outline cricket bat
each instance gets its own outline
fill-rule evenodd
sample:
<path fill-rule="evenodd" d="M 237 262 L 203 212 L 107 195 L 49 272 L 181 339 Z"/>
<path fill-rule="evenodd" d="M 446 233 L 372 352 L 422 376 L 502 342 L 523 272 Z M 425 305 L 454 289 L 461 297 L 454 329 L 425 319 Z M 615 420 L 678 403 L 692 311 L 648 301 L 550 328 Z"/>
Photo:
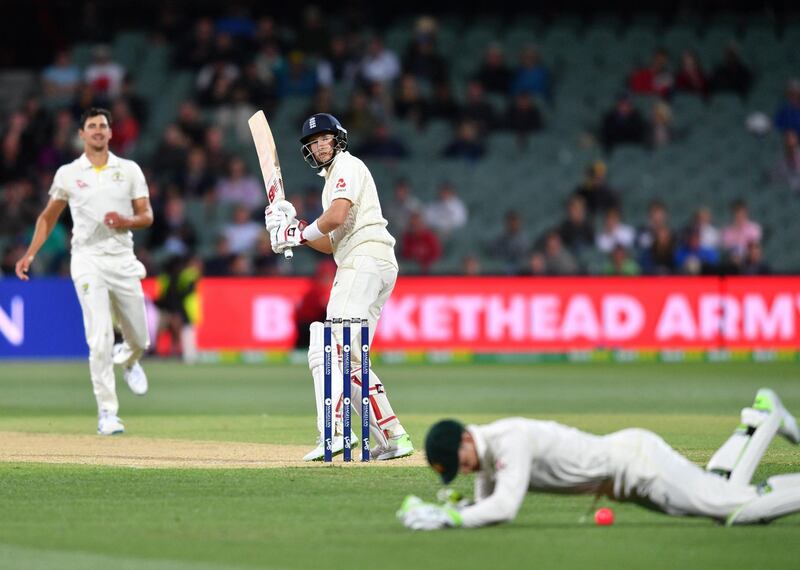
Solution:
<path fill-rule="evenodd" d="M 271 130 L 263 111 L 259 110 L 247 120 L 249 125 L 256 149 L 269 203 L 272 204 L 275 200 L 286 199 L 277 150 Z M 284 251 L 285 259 L 292 259 L 293 253 L 290 248 Z"/>

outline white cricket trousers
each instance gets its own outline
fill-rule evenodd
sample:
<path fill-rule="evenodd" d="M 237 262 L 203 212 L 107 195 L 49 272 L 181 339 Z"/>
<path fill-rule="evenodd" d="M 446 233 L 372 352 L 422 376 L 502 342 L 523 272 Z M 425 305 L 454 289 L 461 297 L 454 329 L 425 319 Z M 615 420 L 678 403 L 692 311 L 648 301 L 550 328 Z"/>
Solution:
<path fill-rule="evenodd" d="M 365 255 L 355 255 L 344 260 L 337 270 L 327 307 L 327 318 L 368 318 L 369 324 L 370 347 L 374 337 L 381 312 L 395 287 L 398 271 L 395 265 L 386 261 Z M 385 439 L 386 433 L 397 434 L 405 433 L 390 404 L 382 383 L 370 366 L 371 378 L 369 396 L 372 409 L 370 421 L 380 439 Z M 361 358 L 361 351 L 357 349 L 351 352 L 351 370 L 354 377 L 353 394 L 357 402 L 361 396 L 360 368 Z M 339 402 L 336 407 L 336 417 L 341 417 L 341 382 L 333 382 L 333 402 Z M 353 327 L 351 341 L 353 347 L 360 347 L 361 327 Z M 333 332 L 337 345 L 342 346 L 341 326 L 333 326 Z M 318 426 L 321 430 L 322 417 L 318 412 Z"/>
<path fill-rule="evenodd" d="M 113 319 L 115 318 L 130 354 L 127 363 L 135 363 L 149 346 L 149 340 L 143 289 L 140 282 L 146 275 L 145 268 L 132 253 L 120 255 L 99 255 L 79 252 L 72 255 L 71 264 L 71 273 L 82 311 L 86 339 L 89 349 L 90 374 L 99 412 L 105 412 L 116 415 L 118 408 L 112 357 L 114 338 Z"/>
<path fill-rule="evenodd" d="M 634 428 L 613 433 L 601 438 L 604 444 L 608 445 L 615 475 L 614 494 L 618 500 L 629 500 L 672 515 L 705 516 L 722 520 L 742 505 L 758 497 L 756 487 L 747 483 L 737 483 L 706 471 L 677 452 L 659 436 L 647 430 Z"/>

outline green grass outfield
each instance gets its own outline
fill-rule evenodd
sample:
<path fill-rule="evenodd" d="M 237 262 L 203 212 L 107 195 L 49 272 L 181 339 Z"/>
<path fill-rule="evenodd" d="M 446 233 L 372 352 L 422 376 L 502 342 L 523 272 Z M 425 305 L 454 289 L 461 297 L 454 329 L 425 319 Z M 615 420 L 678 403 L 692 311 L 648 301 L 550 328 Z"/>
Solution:
<path fill-rule="evenodd" d="M 341 465 L 263 469 L 147 469 L 0 462 L 0 569 L 124 569 L 335 568 L 458 568 L 795 568 L 800 560 L 800 514 L 764 527 L 723 528 L 707 520 L 672 518 L 628 505 L 613 505 L 618 522 L 606 528 L 577 524 L 592 498 L 530 495 L 514 523 L 486 529 L 415 533 L 405 530 L 393 516 L 403 497 L 410 492 L 431 500 L 439 487 L 432 471 L 424 467 L 350 468 Z M 776 388 L 789 408 L 800 412 L 800 364 L 723 363 L 719 364 L 608 364 L 385 366 L 378 369 L 396 410 L 419 446 L 430 423 L 446 415 L 477 423 L 514 414 L 555 419 L 598 433 L 635 425 L 655 430 L 694 461 L 705 462 L 736 424 L 738 413 L 762 384 Z M 312 386 L 307 368 L 299 366 L 186 366 L 169 362 L 146 362 L 152 389 L 146 398 L 135 398 L 120 381 L 121 415 L 126 422 L 127 436 L 310 445 L 314 442 Z M 97 425 L 86 363 L 12 364 L 0 362 L 0 431 L 91 434 Z M 780 440 L 773 443 L 756 477 L 800 470 L 800 449 Z M 455 487 L 469 493 L 470 480 L 458 478 Z"/>

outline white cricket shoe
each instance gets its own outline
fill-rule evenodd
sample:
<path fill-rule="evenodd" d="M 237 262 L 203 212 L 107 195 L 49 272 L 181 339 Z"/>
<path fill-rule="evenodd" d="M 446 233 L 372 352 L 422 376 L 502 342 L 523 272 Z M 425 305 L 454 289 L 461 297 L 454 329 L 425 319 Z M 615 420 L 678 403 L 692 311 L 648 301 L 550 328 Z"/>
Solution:
<path fill-rule="evenodd" d="M 137 360 L 131 367 L 123 369 L 123 376 L 130 389 L 135 395 L 142 396 L 146 394 L 148 390 L 148 379 L 143 369 Z"/>
<path fill-rule="evenodd" d="M 800 429 L 794 416 L 783 406 L 782 402 L 778 396 L 773 390 L 767 388 L 763 388 L 758 390 L 753 407 L 758 410 L 762 410 L 770 412 L 774 411 L 781 414 L 782 420 L 778 430 L 778 433 L 794 444 L 800 444 Z"/>
<path fill-rule="evenodd" d="M 396 435 L 389 438 L 386 446 L 378 445 L 373 448 L 370 452 L 370 456 L 376 460 L 387 460 L 409 456 L 414 453 L 414 448 L 410 436 L 407 434 Z"/>
<path fill-rule="evenodd" d="M 107 412 L 101 412 L 99 417 L 97 433 L 105 436 L 116 435 L 124 433 L 124 425 L 118 416 Z"/>
<path fill-rule="evenodd" d="M 322 461 L 324 458 L 324 445 L 323 440 L 320 436 L 317 441 L 317 446 L 303 457 L 303 461 Z M 344 439 L 342 435 L 334 435 L 332 443 L 332 457 L 343 453 L 344 447 Z M 355 450 L 359 440 L 355 433 L 351 431 L 351 450 Z"/>

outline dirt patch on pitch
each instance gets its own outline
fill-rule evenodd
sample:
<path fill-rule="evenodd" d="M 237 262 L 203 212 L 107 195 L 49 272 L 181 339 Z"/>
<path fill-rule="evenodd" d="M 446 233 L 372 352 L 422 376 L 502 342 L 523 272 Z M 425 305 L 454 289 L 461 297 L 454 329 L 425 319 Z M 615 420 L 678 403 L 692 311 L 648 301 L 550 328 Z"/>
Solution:
<path fill-rule="evenodd" d="M 207 441 L 133 437 L 125 435 L 108 437 L 95 436 L 9 432 L 0 432 L 0 462 L 100 465 L 145 468 L 272 468 L 308 466 L 326 467 L 321 463 L 302 462 L 303 455 L 309 451 L 307 447 L 287 445 Z M 390 461 L 372 462 L 368 464 L 383 467 L 425 465 L 424 454 L 418 451 L 410 457 Z M 367 466 L 359 462 L 360 455 L 358 450 L 353 451 L 354 462 L 347 467 Z M 336 457 L 334 465 L 342 465 L 341 457 Z"/>

